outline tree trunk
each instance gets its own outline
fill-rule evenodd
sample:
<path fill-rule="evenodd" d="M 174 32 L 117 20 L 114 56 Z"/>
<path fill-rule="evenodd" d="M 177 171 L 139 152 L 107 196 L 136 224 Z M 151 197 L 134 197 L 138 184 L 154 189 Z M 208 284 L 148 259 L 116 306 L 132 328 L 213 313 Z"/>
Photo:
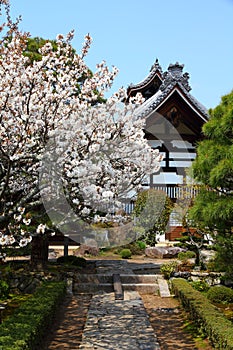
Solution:
<path fill-rule="evenodd" d="M 39 270 L 43 270 L 46 268 L 48 260 L 48 239 L 47 235 L 37 235 L 32 238 L 31 249 L 31 266 L 35 269 Z"/>

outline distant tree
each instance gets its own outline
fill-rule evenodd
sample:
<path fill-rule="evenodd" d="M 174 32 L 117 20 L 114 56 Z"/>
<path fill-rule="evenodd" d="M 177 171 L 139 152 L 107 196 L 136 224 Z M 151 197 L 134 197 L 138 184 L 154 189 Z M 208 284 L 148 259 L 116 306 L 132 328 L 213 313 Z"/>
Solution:
<path fill-rule="evenodd" d="M 231 247 L 233 242 L 233 156 L 233 91 L 227 95 L 222 97 L 221 102 L 216 108 L 209 111 L 210 117 L 209 121 L 203 126 L 204 140 L 200 142 L 197 148 L 197 157 L 193 164 L 193 171 L 195 179 L 203 185 L 199 194 L 196 198 L 193 206 L 190 210 L 190 218 L 202 228 L 208 227 L 212 232 L 213 237 L 216 241 L 216 247 L 220 258 L 225 258 L 228 254 L 229 244 L 223 244 L 223 242 L 231 242 Z M 231 253 L 231 262 L 229 261 L 228 266 L 233 266 L 233 257 Z"/>
<path fill-rule="evenodd" d="M 45 39 L 40 37 L 35 37 L 33 38 L 29 37 L 27 38 L 26 47 L 23 54 L 25 55 L 23 56 L 29 57 L 29 58 L 31 62 L 35 61 L 39 61 L 42 60 L 43 56 L 40 51 L 40 50 L 47 42 L 51 43 L 54 51 L 56 51 L 58 47 L 56 41 L 56 40 Z"/>
<path fill-rule="evenodd" d="M 148 189 L 138 193 L 137 198 L 135 204 L 134 213 L 136 220 L 137 226 L 141 226 L 145 232 L 141 238 L 148 244 L 152 246 L 156 244 L 159 236 L 165 233 L 170 214 L 172 210 L 173 206 L 171 199 L 167 196 L 165 192 L 154 189 Z"/>
<path fill-rule="evenodd" d="M 23 53 L 24 56 L 29 58 L 30 65 L 34 61 L 41 61 L 43 57 L 41 51 L 42 47 L 48 43 L 52 44 L 52 50 L 55 52 L 59 51 L 58 50 L 58 45 L 56 40 L 46 39 L 39 37 L 28 37 L 26 41 L 26 47 Z M 83 85 L 86 79 L 89 79 L 93 77 L 93 73 L 90 69 L 86 68 L 88 69 L 79 76 L 77 76 L 77 94 L 80 94 L 82 89 L 82 85 Z M 102 96 L 101 95 L 97 89 L 93 89 L 93 93 L 97 95 L 97 99 L 94 101 L 92 101 L 92 104 L 102 103 L 106 102 L 106 99 Z M 77 55 L 76 51 L 73 47 L 70 52 L 71 59 L 76 53 Z"/>
<path fill-rule="evenodd" d="M 175 239 L 179 242 L 177 245 L 183 248 L 194 251 L 196 255 L 195 264 L 204 266 L 204 265 L 201 259 L 201 250 L 206 248 L 209 244 L 211 238 L 210 233 L 208 229 L 202 226 L 200 227 L 199 223 L 195 222 L 189 218 L 189 210 L 193 205 L 195 197 L 200 190 L 201 186 L 193 181 L 189 181 L 192 179 L 192 173 L 191 169 L 187 169 L 187 178 L 184 178 L 184 184 L 178 185 L 179 189 L 179 198 L 174 207 L 173 214 L 178 221 L 182 223 L 182 228 L 181 237 Z"/>

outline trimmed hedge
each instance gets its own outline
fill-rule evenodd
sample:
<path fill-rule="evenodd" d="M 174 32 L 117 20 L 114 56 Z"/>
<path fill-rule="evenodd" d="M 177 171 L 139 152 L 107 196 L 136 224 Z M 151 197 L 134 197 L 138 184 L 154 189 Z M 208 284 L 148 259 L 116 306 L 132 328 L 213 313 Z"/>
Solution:
<path fill-rule="evenodd" d="M 9 350 L 33 350 L 38 348 L 42 343 L 46 331 L 51 324 L 56 311 L 64 297 L 66 292 L 66 286 L 65 282 L 44 282 L 36 291 L 31 298 L 30 298 L 17 309 L 12 316 L 5 320 L 0 326 L 0 349 Z"/>
<path fill-rule="evenodd" d="M 205 296 L 196 290 L 194 290 L 190 284 L 183 279 L 172 279 L 171 281 L 173 290 L 176 296 L 178 296 L 181 301 L 184 308 L 188 311 L 191 318 L 200 328 L 207 336 L 213 345 L 217 349 L 222 349 L 233 350 L 233 324 L 228 320 L 225 317 L 214 305 L 209 302 Z"/>
<path fill-rule="evenodd" d="M 213 286 L 208 290 L 207 297 L 211 302 L 216 303 L 233 303 L 233 291 L 232 289 L 225 286 Z"/>

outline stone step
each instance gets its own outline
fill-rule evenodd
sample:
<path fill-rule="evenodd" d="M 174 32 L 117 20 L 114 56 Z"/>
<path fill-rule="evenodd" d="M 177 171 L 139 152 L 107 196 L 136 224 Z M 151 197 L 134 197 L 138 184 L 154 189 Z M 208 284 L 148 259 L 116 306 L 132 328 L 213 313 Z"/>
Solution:
<path fill-rule="evenodd" d="M 148 284 L 157 283 L 157 278 L 159 277 L 155 274 L 151 275 L 146 275 L 124 274 L 120 274 L 120 276 L 122 284 L 128 283 L 131 284 L 141 284 L 139 283 Z"/>
<path fill-rule="evenodd" d="M 74 279 L 73 288 L 73 293 L 93 293 L 99 291 L 111 292 L 114 291 L 114 282 L 112 274 L 85 274 L 83 275 L 76 275 Z M 158 281 L 159 275 L 145 275 L 123 274 L 118 274 L 119 278 L 123 291 L 136 291 L 142 293 L 146 293 L 150 294 L 154 293 L 158 293 L 159 288 Z"/>
<path fill-rule="evenodd" d="M 74 283 L 97 283 L 95 284 L 104 283 L 110 283 L 110 285 L 113 281 L 113 275 L 111 274 L 78 274 L 74 276 Z"/>
<path fill-rule="evenodd" d="M 141 264 L 134 263 L 130 263 L 130 266 L 134 273 L 137 274 L 143 275 L 146 274 L 158 274 L 162 273 L 160 271 L 161 263 L 157 264 L 153 263 L 139 263 Z"/>
<path fill-rule="evenodd" d="M 167 281 L 164 278 L 160 277 L 159 279 L 158 277 L 158 282 L 159 292 L 160 296 L 165 298 L 166 297 L 171 297 L 170 291 L 168 285 Z"/>
<path fill-rule="evenodd" d="M 113 283 L 113 275 L 111 274 L 82 274 L 78 275 L 78 273 L 74 278 L 74 283 L 97 283 L 95 284 L 104 283 Z M 119 274 L 122 283 L 137 283 L 135 284 L 144 283 L 156 283 L 157 281 L 158 275 L 154 274 L 151 275 L 147 274 L 143 275 L 127 274 Z"/>
<path fill-rule="evenodd" d="M 84 283 L 80 284 L 74 284 L 73 289 L 73 293 L 85 293 L 89 294 L 100 291 L 109 292 L 113 292 L 114 288 L 113 284 L 103 283 L 93 284 L 95 283 Z M 131 284 L 129 283 L 125 284 L 122 284 L 122 287 L 123 291 L 137 291 L 141 293 L 148 294 L 158 293 L 159 287 L 157 283 L 151 283 L 153 284 L 145 283 L 136 284 L 134 283 Z"/>
<path fill-rule="evenodd" d="M 151 284 L 147 283 L 143 283 L 137 284 L 134 283 L 130 284 L 122 284 L 122 287 L 124 291 L 136 291 L 142 294 L 158 294 L 159 288 L 158 284 L 154 283 Z"/>
<path fill-rule="evenodd" d="M 95 293 L 101 291 L 107 292 L 108 293 L 113 292 L 113 284 L 111 283 L 75 283 L 73 286 L 73 293 L 85 293 L 90 294 Z"/>

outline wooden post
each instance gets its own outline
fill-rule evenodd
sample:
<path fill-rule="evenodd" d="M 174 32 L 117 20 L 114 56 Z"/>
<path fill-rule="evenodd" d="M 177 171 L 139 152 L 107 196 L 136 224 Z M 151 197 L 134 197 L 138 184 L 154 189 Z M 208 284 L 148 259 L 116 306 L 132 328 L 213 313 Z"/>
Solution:
<path fill-rule="evenodd" d="M 68 251 L 69 239 L 68 235 L 64 235 L 64 256 L 68 256 Z"/>
<path fill-rule="evenodd" d="M 32 238 L 31 247 L 31 264 L 34 269 L 42 270 L 46 268 L 48 260 L 48 239 L 47 235 L 37 235 Z"/>

